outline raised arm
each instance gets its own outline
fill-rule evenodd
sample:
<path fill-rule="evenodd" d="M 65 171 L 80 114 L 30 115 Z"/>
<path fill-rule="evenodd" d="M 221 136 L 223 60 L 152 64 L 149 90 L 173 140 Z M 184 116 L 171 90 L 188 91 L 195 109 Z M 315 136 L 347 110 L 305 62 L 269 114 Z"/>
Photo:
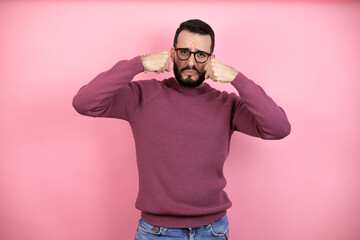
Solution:
<path fill-rule="evenodd" d="M 291 132 L 291 127 L 284 110 L 275 103 L 265 92 L 261 87 L 255 84 L 252 80 L 248 79 L 242 74 L 240 72 L 231 83 L 237 90 L 242 100 L 237 100 L 237 101 L 234 107 L 234 112 L 232 122 L 233 130 L 244 132 L 248 131 L 248 134 L 265 139 L 281 139 L 287 136 Z"/>
<path fill-rule="evenodd" d="M 118 62 L 110 69 L 99 74 L 91 81 L 80 89 L 73 99 L 73 107 L 81 114 L 94 117 L 109 117 L 130 120 L 135 113 L 139 102 L 143 100 L 140 96 L 141 89 L 138 83 L 131 81 L 137 74 L 144 71 L 144 70 L 159 73 L 169 69 L 168 52 L 160 52 L 147 55 L 141 57 L 139 56 L 129 60 L 123 60 Z M 154 84 L 154 80 L 153 83 L 149 82 L 149 84 Z"/>
<path fill-rule="evenodd" d="M 291 127 L 284 110 L 280 107 L 267 95 L 263 89 L 241 73 L 234 69 L 214 59 L 212 59 L 206 67 L 206 77 L 215 81 L 219 81 L 225 83 L 230 83 L 235 87 L 241 97 L 236 99 L 233 108 L 232 122 L 231 122 L 233 130 L 243 132 L 247 134 L 265 139 L 280 139 L 285 137 L 291 132 Z"/>

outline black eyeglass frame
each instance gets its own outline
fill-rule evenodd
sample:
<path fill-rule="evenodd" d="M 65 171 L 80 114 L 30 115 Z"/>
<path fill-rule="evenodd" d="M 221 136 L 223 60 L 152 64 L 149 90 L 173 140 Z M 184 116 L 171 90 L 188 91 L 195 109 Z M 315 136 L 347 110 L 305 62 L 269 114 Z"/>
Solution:
<path fill-rule="evenodd" d="M 191 51 L 187 48 L 175 48 L 176 54 L 179 60 L 184 61 L 188 60 L 191 56 L 191 54 L 194 54 L 194 59 L 195 57 L 196 62 L 201 63 L 205 63 L 209 58 L 212 54 L 210 53 L 208 53 L 204 51 L 199 51 L 193 52 Z M 184 59 L 185 58 L 180 58 L 178 52 L 180 50 L 185 50 L 191 53 L 189 55 L 188 57 Z M 197 53 L 202 53 L 207 55 L 207 57 L 205 61 L 198 61 L 197 56 L 196 58 L 196 54 L 199 54 Z"/>

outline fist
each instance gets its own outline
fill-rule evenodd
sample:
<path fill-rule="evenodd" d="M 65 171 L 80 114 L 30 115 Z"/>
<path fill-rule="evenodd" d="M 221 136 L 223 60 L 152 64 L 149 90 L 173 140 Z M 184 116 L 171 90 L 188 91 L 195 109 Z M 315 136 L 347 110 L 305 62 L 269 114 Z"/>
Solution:
<path fill-rule="evenodd" d="M 214 58 L 211 58 L 210 60 L 205 67 L 206 75 L 205 73 L 205 78 L 207 79 L 209 78 L 216 82 L 218 81 L 224 83 L 228 83 L 233 81 L 237 75 L 238 71 L 222 63 Z"/>
<path fill-rule="evenodd" d="M 158 73 L 162 73 L 166 71 L 170 72 L 170 60 L 169 55 L 167 51 L 161 51 L 163 52 L 159 52 L 145 55 L 141 57 L 141 58 L 143 62 L 145 71 L 153 72 Z"/>

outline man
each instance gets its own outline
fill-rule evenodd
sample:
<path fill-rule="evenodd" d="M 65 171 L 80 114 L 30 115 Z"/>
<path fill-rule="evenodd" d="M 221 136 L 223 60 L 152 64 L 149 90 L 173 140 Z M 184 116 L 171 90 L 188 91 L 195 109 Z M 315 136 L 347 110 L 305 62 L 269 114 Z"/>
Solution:
<path fill-rule="evenodd" d="M 216 60 L 213 53 L 215 40 L 213 31 L 209 25 L 200 20 L 190 20 L 181 24 L 175 34 L 174 45 L 169 54 L 165 51 L 136 57 L 130 60 L 120 61 L 107 71 L 101 73 L 79 91 L 73 100 L 73 106 L 81 114 L 96 117 L 107 117 L 123 119 L 130 123 L 135 141 L 139 176 L 139 189 L 136 206 L 141 212 L 141 217 L 135 239 L 228 239 L 228 220 L 225 212 L 232 204 L 224 190 L 226 183 L 223 173 L 224 162 L 228 155 L 231 136 L 236 131 L 265 139 L 282 139 L 290 133 L 290 125 L 284 112 L 261 88 L 238 71 Z M 153 80 L 131 81 L 135 75 L 144 71 L 160 73 L 170 70 L 170 58 L 173 63 L 174 77 L 161 81 Z M 205 79 L 232 84 L 238 92 L 240 97 L 233 93 L 222 92 L 205 83 Z"/>

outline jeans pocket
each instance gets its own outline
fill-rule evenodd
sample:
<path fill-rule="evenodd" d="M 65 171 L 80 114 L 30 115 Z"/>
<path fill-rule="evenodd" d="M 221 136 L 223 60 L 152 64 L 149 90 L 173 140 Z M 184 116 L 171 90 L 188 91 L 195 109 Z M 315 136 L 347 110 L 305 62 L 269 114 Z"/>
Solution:
<path fill-rule="evenodd" d="M 138 231 L 145 233 L 156 235 L 160 235 L 163 228 L 162 227 L 158 227 L 154 225 L 148 223 L 144 220 L 141 218 L 139 221 L 138 227 Z"/>
<path fill-rule="evenodd" d="M 215 236 L 221 237 L 225 237 L 225 239 L 228 239 L 229 228 L 227 215 L 225 215 L 225 216 L 218 220 L 208 225 L 209 226 L 208 228 L 211 233 Z"/>

